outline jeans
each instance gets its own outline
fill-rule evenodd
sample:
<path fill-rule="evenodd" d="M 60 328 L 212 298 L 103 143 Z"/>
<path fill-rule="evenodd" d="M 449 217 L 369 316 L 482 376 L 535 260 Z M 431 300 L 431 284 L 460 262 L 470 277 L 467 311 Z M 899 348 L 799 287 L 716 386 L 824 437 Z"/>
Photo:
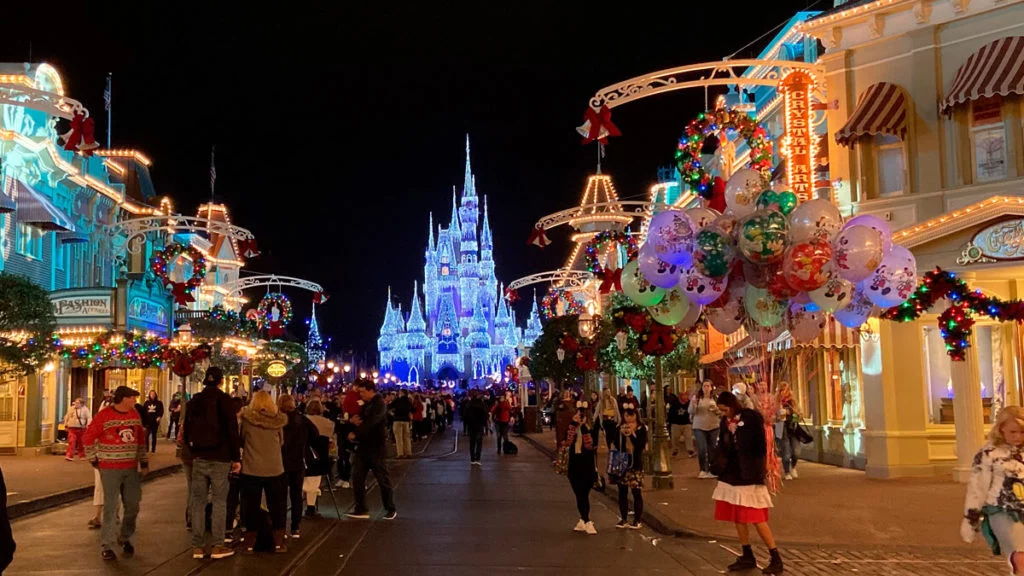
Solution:
<path fill-rule="evenodd" d="M 192 463 L 183 461 L 182 466 L 185 474 L 186 484 L 187 504 L 185 507 L 185 514 L 186 524 L 190 529 L 191 525 L 191 505 L 192 483 L 192 472 L 193 468 Z"/>
<path fill-rule="evenodd" d="M 224 529 L 226 525 L 227 501 L 229 485 L 228 477 L 230 470 L 231 462 L 221 462 L 197 458 L 193 460 L 190 503 L 192 521 L 192 547 L 197 548 L 206 547 L 206 529 L 210 532 L 211 545 L 222 545 L 224 541 Z M 205 526 L 206 522 L 205 510 L 208 502 L 212 504 L 211 526 Z"/>
<path fill-rule="evenodd" d="M 104 502 L 103 519 L 101 535 L 101 545 L 103 550 L 112 550 L 119 542 L 128 542 L 135 533 L 141 498 L 141 474 L 136 468 L 129 469 L 101 469 L 100 474 L 104 492 Z M 119 536 L 117 532 L 117 513 L 119 500 L 121 501 L 124 510 Z"/>
<path fill-rule="evenodd" d="M 146 439 L 147 447 L 151 446 L 150 451 L 156 453 L 156 448 L 158 433 L 158 424 L 156 423 L 146 425 Z"/>
<path fill-rule="evenodd" d="M 293 532 L 299 529 L 304 509 L 304 501 L 302 496 L 304 484 L 304 470 L 300 470 L 294 471 L 286 471 L 287 495 L 291 510 L 291 520 L 290 527 Z"/>
<path fill-rule="evenodd" d="M 353 455 L 352 474 L 352 484 L 355 503 L 354 510 L 358 512 L 364 512 L 368 510 L 366 503 L 366 480 L 368 473 L 372 470 L 379 487 L 383 506 L 386 511 L 391 512 L 396 510 L 393 495 L 393 489 L 389 473 L 383 455 L 372 455 L 357 452 Z"/>
<path fill-rule="evenodd" d="M 621 521 L 627 521 L 629 509 L 628 492 L 632 492 L 633 497 L 634 523 L 639 523 L 643 512 L 643 500 L 641 488 L 632 488 L 631 490 L 623 483 L 618 486 L 618 501 Z"/>
<path fill-rule="evenodd" d="M 799 440 L 787 430 L 784 429 L 782 438 L 777 440 L 785 474 L 789 474 L 796 466 L 798 458 L 797 453 L 799 445 Z"/>
<path fill-rule="evenodd" d="M 507 422 L 495 422 L 497 441 L 497 450 L 500 455 L 501 451 L 502 453 L 503 441 L 508 441 L 509 423 Z"/>
<path fill-rule="evenodd" d="M 481 458 L 483 439 L 483 428 L 469 429 L 469 446 L 471 462 L 479 462 Z"/>
<path fill-rule="evenodd" d="M 602 424 L 605 434 L 607 446 L 610 450 L 613 445 L 617 451 L 620 445 L 620 436 L 617 424 L 614 419 L 602 419 Z"/>
<path fill-rule="evenodd" d="M 241 476 L 243 485 L 242 504 L 245 510 L 244 516 L 246 520 L 254 520 L 260 518 L 260 512 L 262 497 L 265 492 L 267 504 L 274 531 L 284 530 L 286 521 L 285 496 L 287 485 L 284 474 L 274 477 L 263 477 L 244 475 Z M 247 532 L 256 532 L 256 526 L 246 526 Z"/>
<path fill-rule="evenodd" d="M 180 420 L 180 412 L 171 413 L 169 420 L 167 438 L 170 439 L 176 436 L 173 434 L 176 432 L 179 426 Z"/>
<path fill-rule="evenodd" d="M 693 430 L 697 451 L 700 469 L 703 472 L 710 473 L 712 455 L 716 449 L 718 436 L 718 429 L 706 430 L 695 429 Z"/>
<path fill-rule="evenodd" d="M 412 456 L 411 431 L 411 423 L 408 421 L 395 421 L 393 424 L 393 430 L 395 438 L 397 457 Z"/>
<path fill-rule="evenodd" d="M 85 457 L 85 447 L 82 438 L 86 428 L 74 427 L 70 427 L 66 429 L 68 434 L 68 445 L 66 453 L 66 458 L 71 458 L 75 456 L 76 450 L 79 456 L 83 458 Z"/>

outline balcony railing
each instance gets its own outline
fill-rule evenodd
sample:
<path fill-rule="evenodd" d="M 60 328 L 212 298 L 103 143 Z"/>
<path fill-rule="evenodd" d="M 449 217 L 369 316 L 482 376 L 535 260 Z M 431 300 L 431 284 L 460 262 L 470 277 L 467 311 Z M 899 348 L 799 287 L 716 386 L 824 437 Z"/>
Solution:
<path fill-rule="evenodd" d="M 210 313 L 208 310 L 177 310 L 175 313 L 176 324 L 180 325 L 201 319 L 205 319 L 209 317 Z"/>

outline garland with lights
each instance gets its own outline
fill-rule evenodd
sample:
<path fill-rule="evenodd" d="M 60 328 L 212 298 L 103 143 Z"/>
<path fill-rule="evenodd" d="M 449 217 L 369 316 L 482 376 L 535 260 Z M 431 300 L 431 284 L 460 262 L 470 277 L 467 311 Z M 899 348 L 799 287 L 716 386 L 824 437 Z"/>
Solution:
<path fill-rule="evenodd" d="M 155 252 L 151 258 L 151 269 L 165 287 L 169 286 L 177 304 L 183 305 L 196 301 L 190 292 L 202 285 L 207 272 L 206 258 L 197 248 L 173 241 L 161 250 Z M 181 255 L 187 255 L 191 262 L 191 275 L 185 282 L 176 282 L 170 279 L 168 267 Z"/>
<path fill-rule="evenodd" d="M 560 288 L 551 288 L 542 299 L 541 304 L 542 313 L 546 320 L 560 316 L 558 309 L 559 303 L 564 304 L 565 310 L 561 316 L 569 316 L 582 314 L 584 310 L 582 302 L 575 297 L 572 291 Z"/>
<path fill-rule="evenodd" d="M 588 271 L 599 277 L 605 276 L 605 271 L 598 258 L 606 249 L 610 243 L 626 247 L 627 261 L 634 260 L 639 256 L 639 249 L 635 237 L 627 232 L 608 230 L 597 234 L 584 245 L 584 261 Z"/>
<path fill-rule="evenodd" d="M 1024 322 L 1024 300 L 1008 300 L 987 296 L 978 289 L 973 290 L 956 273 L 938 268 L 924 275 L 916 290 L 906 302 L 883 313 L 880 318 L 900 322 L 915 321 L 938 301 L 944 298 L 950 300 L 951 305 L 939 315 L 938 325 L 948 353 L 953 361 L 963 361 L 975 321 L 974 316 L 985 316 L 1001 322 L 1009 321 Z"/>
<path fill-rule="evenodd" d="M 94 368 L 98 368 L 114 366 L 133 369 L 154 367 L 163 368 L 167 362 L 171 361 L 174 350 L 168 347 L 169 341 L 165 338 L 151 337 L 130 332 L 108 331 L 89 344 L 77 346 L 66 346 L 55 333 L 51 343 L 53 350 L 63 358 L 75 360 Z"/>
<path fill-rule="evenodd" d="M 722 130 L 734 130 L 745 139 L 750 151 L 750 168 L 760 171 L 767 177 L 771 170 L 773 147 L 765 129 L 746 113 L 723 107 L 700 114 L 687 125 L 684 136 L 680 139 L 675 156 L 678 168 L 684 183 L 703 198 L 710 200 L 712 196 L 712 176 L 706 172 L 700 159 L 702 150 L 707 136 Z"/>

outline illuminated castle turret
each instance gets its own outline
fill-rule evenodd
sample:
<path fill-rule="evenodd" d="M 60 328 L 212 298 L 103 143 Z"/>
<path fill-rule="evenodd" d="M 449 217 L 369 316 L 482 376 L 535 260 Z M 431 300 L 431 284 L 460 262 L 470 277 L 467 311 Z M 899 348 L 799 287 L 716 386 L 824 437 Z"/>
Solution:
<path fill-rule="evenodd" d="M 428 378 L 442 380 L 474 379 L 501 373 L 516 357 L 516 346 L 530 343 L 516 324 L 515 314 L 503 299 L 503 291 L 496 276 L 493 255 L 493 236 L 490 227 L 486 197 L 483 198 L 482 214 L 474 176 L 471 169 L 469 140 L 467 135 L 465 172 L 461 199 L 454 189 L 449 227 L 438 227 L 436 237 L 432 213 L 429 226 L 422 291 L 416 283 L 408 317 L 391 301 L 390 290 L 378 344 L 381 370 L 389 372 L 404 381 L 419 382 Z"/>

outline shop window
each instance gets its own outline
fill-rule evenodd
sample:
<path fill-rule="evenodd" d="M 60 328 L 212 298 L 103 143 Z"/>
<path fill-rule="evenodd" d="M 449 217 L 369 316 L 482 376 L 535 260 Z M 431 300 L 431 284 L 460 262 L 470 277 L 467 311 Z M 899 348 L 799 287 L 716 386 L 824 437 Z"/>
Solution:
<path fill-rule="evenodd" d="M 862 420 L 860 380 L 857 368 L 858 363 L 857 348 L 830 348 L 825 351 L 824 373 L 827 401 L 827 415 L 829 421 L 838 424 L 859 426 Z"/>
<path fill-rule="evenodd" d="M 903 142 L 896 136 L 885 134 L 875 135 L 875 162 L 878 180 L 876 189 L 879 197 L 885 197 L 899 195 L 904 192 L 906 177 L 904 149 Z"/>
<path fill-rule="evenodd" d="M 925 377 L 928 394 L 928 411 L 930 421 L 934 424 L 955 424 L 955 415 L 953 406 L 954 388 L 951 376 L 951 362 L 940 333 L 936 327 L 926 326 L 924 332 Z M 977 345 L 971 349 L 978 357 L 978 362 L 984 421 L 990 424 L 994 389 L 997 383 L 1002 380 L 1002 365 L 998 350 L 993 341 L 993 326 L 975 326 L 975 337 Z"/>
<path fill-rule="evenodd" d="M 1006 156 L 1006 133 L 1002 110 L 1002 97 L 996 96 L 978 99 L 971 103 L 970 118 L 970 140 L 972 155 L 972 162 L 975 181 L 980 182 L 999 180 L 1007 177 Z"/>
<path fill-rule="evenodd" d="M 65 269 L 65 263 L 66 253 L 65 244 L 58 239 L 55 240 L 54 257 L 54 261 L 55 269 L 62 271 Z"/>
<path fill-rule="evenodd" d="M 19 223 L 17 227 L 16 252 L 24 256 L 41 260 L 43 256 L 43 239 L 44 231 L 37 227 L 23 223 Z"/>

